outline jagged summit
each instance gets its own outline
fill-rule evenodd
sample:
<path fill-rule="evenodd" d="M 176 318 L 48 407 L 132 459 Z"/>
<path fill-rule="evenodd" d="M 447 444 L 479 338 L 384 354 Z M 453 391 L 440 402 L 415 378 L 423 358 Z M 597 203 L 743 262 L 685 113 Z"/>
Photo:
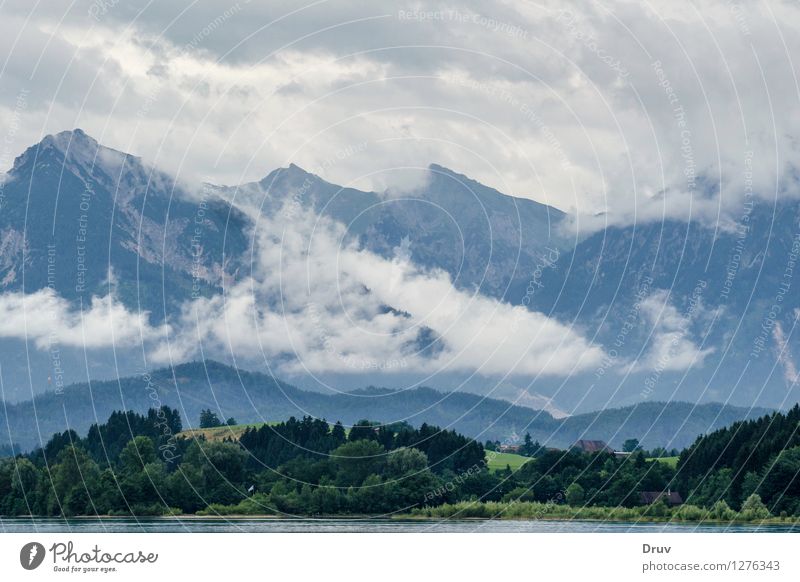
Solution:
<path fill-rule="evenodd" d="M 19 156 L 15 160 L 10 174 L 24 172 L 25 167 L 35 162 L 40 163 L 61 163 L 72 169 L 79 169 L 85 171 L 92 171 L 97 167 L 107 170 L 117 170 L 124 161 L 140 164 L 140 158 L 103 145 L 80 128 L 45 135 L 40 142 L 29 147 Z"/>
<path fill-rule="evenodd" d="M 96 146 L 100 145 L 97 141 L 80 128 L 62 131 L 55 134 L 49 134 L 44 137 L 40 143 L 42 146 L 51 145 L 65 151 L 73 144 L 76 146 L 87 144 Z"/>
<path fill-rule="evenodd" d="M 327 184 L 329 184 L 318 176 L 291 162 L 287 167 L 282 167 L 274 169 L 257 183 L 265 190 L 273 189 L 277 186 L 285 187 L 288 185 L 300 184 L 307 179 L 312 179 Z"/>
<path fill-rule="evenodd" d="M 3 207 L 0 213 L 0 293 L 33 293 L 52 285 L 49 275 L 51 248 L 58 268 L 53 290 L 77 306 L 109 293 L 108 272 L 113 270 L 119 301 L 132 310 L 147 311 L 154 321 L 168 320 L 197 295 L 219 296 L 224 284 L 249 271 L 254 242 L 255 212 L 272 217 L 325 216 L 346 225 L 347 241 L 390 261 L 401 258 L 424 270 L 447 272 L 456 288 L 522 306 L 587 330 L 597 343 L 617 349 L 619 367 L 636 358 L 657 360 L 659 347 L 677 334 L 681 337 L 679 357 L 701 354 L 684 379 L 683 372 L 664 371 L 659 390 L 689 400 L 720 400 L 776 406 L 799 399 L 795 363 L 784 358 L 797 357 L 796 337 L 791 334 L 800 305 L 797 293 L 780 294 L 782 309 L 771 331 L 764 326 L 796 250 L 800 204 L 795 200 L 757 204 L 748 217 L 747 236 L 711 229 L 697 222 L 671 220 L 610 228 L 582 240 L 566 239 L 558 223 L 563 212 L 527 199 L 513 198 L 439 164 L 428 166 L 429 180 L 411 195 L 395 198 L 332 184 L 293 163 L 241 188 L 217 187 L 201 207 L 197 199 L 184 195 L 170 178 L 152 180 L 155 172 L 133 157 L 104 146 L 79 128 L 46 136 L 20 156 L 3 182 Z M 583 376 L 558 388 L 559 403 L 580 402 L 587 406 L 638 401 L 650 371 L 635 372 L 625 377 L 603 370 L 603 383 Z M 430 333 L 417 339 L 421 351 L 436 343 Z M 623 346 L 614 346 L 620 329 L 632 327 Z M 198 265 L 196 227 L 201 224 L 202 251 Z M 535 389 L 546 398 L 556 389 L 546 384 Z M 19 368 L 18 378 L 28 378 L 27 364 Z M 296 213 L 280 215 L 288 201 Z M 30 356 L 21 342 L 21 363 Z M 74 267 L 76 255 L 82 257 L 81 271 Z M 253 215 L 237 212 L 247 204 Z M 42 366 L 48 365 L 48 355 L 42 351 Z M 732 396 L 724 391 L 730 386 L 738 387 Z M 747 359 L 756 349 L 759 358 Z"/>

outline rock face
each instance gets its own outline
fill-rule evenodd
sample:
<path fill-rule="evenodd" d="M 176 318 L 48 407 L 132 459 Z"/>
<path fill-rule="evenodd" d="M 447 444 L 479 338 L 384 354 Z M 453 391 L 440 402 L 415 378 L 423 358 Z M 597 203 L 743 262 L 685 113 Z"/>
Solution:
<path fill-rule="evenodd" d="M 559 210 L 529 200 L 510 197 L 441 166 L 430 165 L 427 183 L 417 191 L 401 198 L 390 199 L 368 214 L 361 230 L 361 240 L 364 245 L 388 257 L 403 251 L 417 264 L 447 270 L 458 287 L 473 290 L 518 304 L 525 293 L 514 296 L 509 290 L 529 280 L 536 267 L 553 260 L 568 244 L 558 228 L 565 215 Z"/>
<path fill-rule="evenodd" d="M 232 188 L 207 185 L 199 192 L 188 192 L 168 175 L 143 165 L 139 158 L 102 146 L 79 129 L 47 137 L 17 158 L 3 185 L 5 203 L 0 219 L 0 282 L 5 290 L 31 292 L 50 286 L 67 299 L 88 301 L 93 294 L 106 294 L 112 281 L 125 305 L 163 313 L 191 296 L 193 285 L 202 295 L 218 291 L 227 278 L 235 277 L 246 260 L 251 222 L 237 208 L 238 203 L 253 207 L 267 215 L 276 215 L 284 206 L 303 208 L 344 223 L 349 236 L 366 248 L 389 258 L 401 256 L 422 266 L 447 270 L 456 285 L 519 304 L 532 273 L 548 267 L 569 244 L 557 230 L 565 215 L 557 209 L 528 200 L 510 197 L 440 166 L 430 166 L 426 183 L 415 191 L 396 196 L 339 187 L 294 165 L 273 171 L 261 181 Z"/>
<path fill-rule="evenodd" d="M 104 147 L 78 129 L 49 136 L 17 157 L 3 184 L 4 203 L 0 219 L 0 282 L 4 291 L 22 291 L 29 293 L 48 287 L 67 299 L 89 303 L 93 295 L 107 295 L 112 284 L 119 298 L 130 308 L 148 310 L 155 318 L 162 318 L 193 292 L 200 295 L 218 292 L 226 277 L 235 277 L 239 259 L 247 251 L 246 217 L 211 192 L 187 193 L 167 175 L 144 166 L 139 158 Z"/>

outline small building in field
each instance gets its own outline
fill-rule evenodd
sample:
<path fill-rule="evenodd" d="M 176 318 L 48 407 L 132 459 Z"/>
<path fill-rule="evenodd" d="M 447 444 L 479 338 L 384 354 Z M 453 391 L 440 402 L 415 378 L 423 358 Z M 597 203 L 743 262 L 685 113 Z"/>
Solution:
<path fill-rule="evenodd" d="M 502 444 L 498 447 L 498 451 L 504 453 L 517 453 L 521 450 L 519 445 Z"/>
<path fill-rule="evenodd" d="M 607 453 L 614 453 L 613 449 L 608 446 L 603 440 L 582 440 L 577 441 L 572 448 L 588 453 L 604 452 Z"/>
<path fill-rule="evenodd" d="M 679 492 L 670 490 L 666 491 L 644 491 L 640 492 L 640 498 L 643 503 L 649 505 L 658 502 L 663 498 L 664 498 L 669 506 L 674 506 L 683 504 L 683 500 Z"/>

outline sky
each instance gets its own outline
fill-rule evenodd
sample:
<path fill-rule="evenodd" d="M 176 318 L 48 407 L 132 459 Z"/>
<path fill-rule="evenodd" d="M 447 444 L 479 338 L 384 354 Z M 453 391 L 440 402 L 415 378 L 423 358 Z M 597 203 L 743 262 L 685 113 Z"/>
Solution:
<path fill-rule="evenodd" d="M 800 55 L 800 9 L 792 2 L 706 1 L 700 6 L 690 2 L 349 2 L 222 2 L 6 1 L 0 7 L 0 120 L 3 132 L 0 168 L 7 169 L 17 154 L 46 135 L 79 126 L 105 145 L 138 155 L 186 181 L 236 184 L 259 179 L 275 168 L 295 163 L 339 184 L 381 191 L 413 188 L 421 173 L 414 171 L 436 162 L 512 195 L 531 198 L 568 211 L 581 231 L 666 217 L 692 217 L 727 225 L 750 193 L 769 199 L 796 195 L 800 90 L 793 55 Z"/>

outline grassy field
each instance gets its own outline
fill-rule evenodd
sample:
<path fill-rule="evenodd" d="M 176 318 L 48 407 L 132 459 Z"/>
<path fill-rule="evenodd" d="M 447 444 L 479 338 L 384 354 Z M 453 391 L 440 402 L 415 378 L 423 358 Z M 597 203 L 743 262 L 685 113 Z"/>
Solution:
<path fill-rule="evenodd" d="M 502 453 L 491 451 L 486 451 L 486 458 L 489 470 L 504 470 L 509 465 L 512 471 L 514 471 L 520 467 L 531 458 L 520 455 L 509 453 Z"/>
<path fill-rule="evenodd" d="M 513 472 L 520 467 L 526 462 L 530 460 L 530 458 L 515 454 L 509 453 L 503 453 L 487 451 L 486 456 L 487 463 L 489 470 L 504 470 L 508 464 Z M 657 461 L 665 464 L 673 468 L 677 466 L 678 456 L 673 457 L 649 458 L 648 461 Z"/>
<path fill-rule="evenodd" d="M 194 438 L 202 435 L 208 441 L 222 441 L 228 439 L 236 440 L 244 433 L 247 428 L 258 428 L 267 424 L 277 424 L 277 422 L 270 422 L 268 423 L 259 423 L 241 424 L 230 426 L 222 426 L 213 428 L 195 429 L 189 429 L 178 433 L 177 438 Z"/>
<path fill-rule="evenodd" d="M 648 461 L 652 461 L 655 460 L 663 463 L 673 468 L 677 467 L 678 458 L 680 457 L 675 456 L 673 457 L 649 458 Z"/>

